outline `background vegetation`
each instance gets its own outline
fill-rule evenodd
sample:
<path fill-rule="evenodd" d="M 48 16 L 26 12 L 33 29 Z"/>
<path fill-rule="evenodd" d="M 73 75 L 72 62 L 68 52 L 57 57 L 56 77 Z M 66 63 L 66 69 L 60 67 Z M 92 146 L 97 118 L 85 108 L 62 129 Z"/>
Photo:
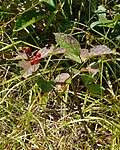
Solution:
<path fill-rule="evenodd" d="M 119 65 L 120 57 L 120 7 L 119 0 L 34 0 L 14 0 L 10 1 L 6 0 L 1 0 L 0 3 L 0 84 L 0 150 L 17 150 L 22 149 L 27 150 L 77 150 L 81 149 L 92 150 L 96 149 L 107 150 L 119 150 L 120 146 L 120 63 Z M 45 50 L 50 50 L 52 45 L 64 48 L 67 46 L 72 47 L 71 39 L 69 45 L 68 35 L 72 35 L 76 50 L 80 45 L 80 52 L 77 50 L 78 54 L 87 48 L 91 53 L 91 49 L 97 46 L 104 45 L 110 49 L 105 50 L 105 55 L 95 55 L 86 59 L 85 54 L 78 57 L 79 54 L 69 56 L 64 53 L 55 55 L 51 54 L 46 57 L 40 59 L 39 69 L 37 68 L 32 74 L 25 77 L 24 79 L 24 69 L 18 65 L 19 61 L 15 56 L 21 56 L 22 52 L 29 46 L 32 52 L 30 59 L 37 51 L 42 52 Z M 57 38 L 54 33 L 60 33 L 67 35 L 67 39 L 61 38 L 61 34 L 59 34 Z M 97 53 L 101 52 L 101 48 Z M 80 60 L 79 61 L 80 57 L 84 59 Z M 109 50 L 113 52 L 108 53 Z"/>

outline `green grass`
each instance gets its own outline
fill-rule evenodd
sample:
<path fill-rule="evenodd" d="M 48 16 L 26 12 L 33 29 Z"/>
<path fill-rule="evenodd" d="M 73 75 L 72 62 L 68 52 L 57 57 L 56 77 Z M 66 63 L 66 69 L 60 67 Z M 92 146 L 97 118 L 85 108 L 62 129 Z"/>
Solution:
<path fill-rule="evenodd" d="M 74 1 L 66 1 L 65 5 L 60 1 L 55 1 L 55 8 L 51 7 L 52 4 L 41 3 L 34 1 L 28 1 L 27 4 L 13 0 L 6 10 L 7 1 L 1 4 L 0 11 L 1 11 L 0 36 L 1 39 L 0 44 L 0 150 L 95 150 L 120 150 L 120 64 L 119 41 L 115 40 L 118 35 L 117 30 L 119 28 L 119 24 L 113 28 L 96 26 L 95 28 L 90 29 L 90 23 L 95 22 L 97 17 L 90 5 L 93 1 L 82 2 L 82 7 L 76 7 L 76 13 L 74 10 Z M 18 62 L 12 54 L 13 52 L 16 54 L 20 54 L 20 47 L 30 46 L 34 54 L 41 47 L 55 45 L 54 33 L 58 32 L 63 32 L 73 35 L 79 41 L 81 48 L 91 49 L 94 46 L 103 44 L 109 47 L 115 53 L 113 54 L 90 58 L 84 62 L 79 63 L 65 57 L 64 54 L 51 55 L 40 60 L 40 68 L 30 76 L 26 78 L 22 77 L 24 71 L 21 67 L 15 66 Z M 40 9 L 44 9 L 45 18 L 36 22 L 35 22 L 19 31 L 13 32 L 17 18 L 17 16 L 22 16 L 26 11 L 29 15 L 29 10 L 37 11 Z M 62 83 L 65 87 L 65 89 L 57 89 L 54 80 L 60 73 L 69 73 L 70 77 L 67 81 Z M 115 16 L 112 10 L 112 6 L 117 6 L 117 0 L 110 2 L 106 1 L 102 3 L 94 1 L 94 6 L 97 10 L 96 4 L 98 6 L 102 4 L 112 13 L 107 16 L 111 17 Z M 94 75 L 87 71 L 85 68 L 94 62 L 98 62 L 100 71 Z M 9 56 L 3 56 L 2 52 L 7 52 Z M 116 14 L 120 10 L 114 10 Z M 76 2 L 75 6 L 80 6 Z M 80 14 L 85 14 L 85 17 L 84 17 Z M 43 84 L 38 82 L 39 79 Z M 74 21 L 76 17 L 78 21 Z M 45 28 L 46 23 L 48 29 Z"/>

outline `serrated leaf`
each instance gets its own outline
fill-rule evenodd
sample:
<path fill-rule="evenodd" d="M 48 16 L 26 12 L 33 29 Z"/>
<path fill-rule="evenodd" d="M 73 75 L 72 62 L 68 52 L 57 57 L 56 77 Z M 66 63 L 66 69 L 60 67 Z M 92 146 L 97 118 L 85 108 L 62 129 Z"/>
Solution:
<path fill-rule="evenodd" d="M 57 44 L 61 46 L 60 47 L 64 49 L 69 53 L 79 56 L 80 56 L 80 44 L 79 43 L 74 37 L 67 34 L 61 33 L 54 33 Z"/>
<path fill-rule="evenodd" d="M 113 53 L 112 50 L 105 45 L 99 45 L 94 48 L 92 48 L 90 53 L 89 54 L 90 58 L 91 57 L 99 55 L 108 54 L 112 54 Z"/>
<path fill-rule="evenodd" d="M 57 83 L 55 82 L 60 83 L 64 83 L 69 77 L 70 79 L 70 75 L 67 73 L 63 73 L 59 74 L 55 79 L 54 82 Z"/>
<path fill-rule="evenodd" d="M 16 24 L 13 31 L 19 31 L 34 23 L 46 17 L 44 16 L 46 15 L 41 15 L 41 12 L 29 11 L 26 12 L 18 17 L 16 21 Z"/>

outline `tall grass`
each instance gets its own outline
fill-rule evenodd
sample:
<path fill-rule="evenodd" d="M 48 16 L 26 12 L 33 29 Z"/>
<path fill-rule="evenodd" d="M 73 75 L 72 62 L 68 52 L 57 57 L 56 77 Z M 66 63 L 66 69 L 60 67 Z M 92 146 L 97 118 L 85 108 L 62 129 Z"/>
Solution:
<path fill-rule="evenodd" d="M 97 27 L 90 30 L 90 22 L 95 21 L 95 13 L 93 13 L 93 6 L 91 9 L 91 3 L 93 2 L 98 6 L 102 4 L 101 2 L 93 1 L 80 2 L 81 6 L 79 5 L 79 1 L 76 2 L 67 0 L 65 3 L 60 0 L 53 3 L 57 4 L 54 9 L 50 4 L 43 3 L 36 1 L 26 1 L 24 2 L 15 0 L 10 2 L 4 1 L 1 5 L 1 12 L 0 35 L 1 39 L 0 44 L 0 149 L 3 150 L 60 150 L 94 150 L 92 149 L 101 150 L 119 150 L 120 146 L 120 84 L 119 43 L 111 36 L 111 29 Z M 114 55 L 96 57 L 80 64 L 73 61 L 60 54 L 55 56 L 50 56 L 41 60 L 39 69 L 29 77 L 25 79 L 22 77 L 23 69 L 16 66 L 17 61 L 12 53 L 18 54 L 20 53 L 19 48 L 27 45 L 31 47 L 33 53 L 41 47 L 48 46 L 52 44 L 56 44 L 53 34 L 55 32 L 66 32 L 72 34 L 79 41 L 82 48 L 87 48 L 89 49 L 95 45 L 99 45 L 104 44 L 111 48 L 115 52 Z M 44 19 L 34 23 L 20 31 L 13 32 L 18 15 L 19 16 L 30 10 L 40 9 L 44 9 L 46 17 Z M 51 90 L 48 92 L 44 93 L 41 88 L 36 82 L 39 77 L 41 77 L 48 81 L 54 81 L 57 75 L 63 72 L 69 72 L 71 77 L 71 82 L 65 83 L 66 89 L 57 89 L 55 84 L 53 84 Z M 89 91 L 86 86 L 81 77 L 81 75 L 89 75 L 93 78 L 95 78 L 95 84 L 99 84 L 104 90 L 104 94 L 96 94 Z M 94 61 L 101 62 L 100 68 L 100 72 L 94 76 L 86 72 L 85 68 Z M 103 4 L 111 10 L 111 6 L 117 5 L 117 1 L 109 3 L 107 0 Z M 45 107 L 43 106 L 41 101 L 48 101 Z M 73 4 L 77 6 L 76 12 L 75 13 Z M 2 52 L 7 52 L 8 56 L 4 56 Z M 44 29 L 46 24 L 48 25 L 48 30 Z M 64 30 L 64 24 L 68 27 Z M 57 9 L 59 13 L 55 15 Z M 86 20 L 82 15 L 85 14 Z M 66 13 L 68 9 L 70 13 Z M 85 13 L 86 12 L 84 10 L 89 11 Z"/>

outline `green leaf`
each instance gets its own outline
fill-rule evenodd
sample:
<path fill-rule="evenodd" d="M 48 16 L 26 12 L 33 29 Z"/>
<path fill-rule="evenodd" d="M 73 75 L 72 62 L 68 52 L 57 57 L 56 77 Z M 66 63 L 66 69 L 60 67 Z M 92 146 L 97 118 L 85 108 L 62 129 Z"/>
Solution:
<path fill-rule="evenodd" d="M 96 81 L 95 77 L 91 77 L 90 75 L 82 75 L 81 78 L 82 80 L 85 84 L 86 85 L 90 84 Z"/>
<path fill-rule="evenodd" d="M 101 24 L 101 22 L 100 21 L 96 21 L 92 23 L 91 22 L 90 28 L 94 28 L 93 27 Z"/>
<path fill-rule="evenodd" d="M 68 58 L 78 63 L 81 63 L 81 60 L 79 56 L 69 53 L 66 55 L 66 58 Z"/>
<path fill-rule="evenodd" d="M 45 109 L 48 101 L 49 99 L 49 97 L 47 93 L 46 93 L 41 97 L 40 101 L 41 107 Z"/>
<path fill-rule="evenodd" d="M 115 13 L 114 20 L 116 21 L 120 20 L 120 14 L 118 12 L 116 15 Z"/>
<path fill-rule="evenodd" d="M 98 13 L 99 21 L 104 24 L 105 23 L 109 20 L 106 18 L 106 10 L 101 4 L 99 7 L 98 5 L 98 10 L 96 12 Z"/>
<path fill-rule="evenodd" d="M 103 90 L 99 84 L 93 84 L 89 85 L 86 85 L 86 87 L 91 94 L 100 94 L 101 95 L 102 94 L 103 96 Z"/>
<path fill-rule="evenodd" d="M 48 28 L 55 17 L 58 11 L 57 9 L 56 11 L 55 11 L 48 17 L 46 25 L 46 29 L 48 29 Z"/>
<path fill-rule="evenodd" d="M 120 11 L 120 4 L 116 5 L 112 8 L 116 11 Z"/>
<path fill-rule="evenodd" d="M 36 80 L 36 82 L 41 89 L 43 93 L 47 93 L 50 92 L 53 82 L 51 81 L 46 81 L 44 78 L 40 77 Z"/>
<path fill-rule="evenodd" d="M 55 7 L 55 5 L 53 1 L 54 0 L 40 0 L 41 2 L 45 2 L 54 7 Z"/>
<path fill-rule="evenodd" d="M 65 49 L 68 53 L 69 55 L 69 53 L 72 54 L 79 56 L 80 56 L 80 47 L 79 43 L 74 37 L 67 34 L 61 33 L 54 33 L 57 44 L 60 45 L 61 48 Z"/>
<path fill-rule="evenodd" d="M 13 31 L 19 31 L 34 23 L 46 17 L 44 16 L 46 15 L 41 15 L 42 12 L 28 11 L 26 12 L 17 18 L 16 23 L 16 24 Z"/>
<path fill-rule="evenodd" d="M 99 20 L 92 23 L 90 26 L 92 28 L 98 25 L 100 26 L 111 27 L 109 28 L 114 28 L 115 22 L 114 24 L 115 20 L 116 19 L 112 20 L 108 20 L 106 17 L 106 11 L 105 6 L 104 8 L 101 4 L 99 7 L 98 5 L 98 10 L 94 11 L 97 13 Z"/>

